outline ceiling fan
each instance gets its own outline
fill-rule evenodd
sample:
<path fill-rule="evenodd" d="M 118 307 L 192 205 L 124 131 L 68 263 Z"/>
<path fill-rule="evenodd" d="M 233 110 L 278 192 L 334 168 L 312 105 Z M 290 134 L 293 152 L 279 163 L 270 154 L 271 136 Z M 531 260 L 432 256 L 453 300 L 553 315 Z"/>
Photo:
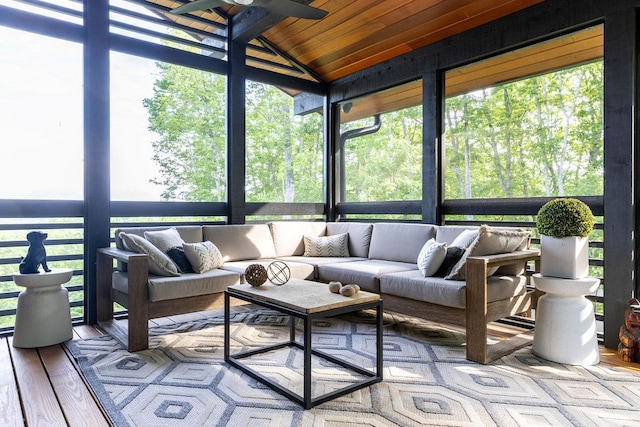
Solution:
<path fill-rule="evenodd" d="M 312 19 L 316 20 L 324 18 L 329 12 L 290 0 L 194 0 L 170 11 L 176 14 L 182 14 L 194 11 L 212 9 L 226 4 L 250 7 L 261 7 L 270 12 L 278 15 L 294 17 L 305 19 Z"/>

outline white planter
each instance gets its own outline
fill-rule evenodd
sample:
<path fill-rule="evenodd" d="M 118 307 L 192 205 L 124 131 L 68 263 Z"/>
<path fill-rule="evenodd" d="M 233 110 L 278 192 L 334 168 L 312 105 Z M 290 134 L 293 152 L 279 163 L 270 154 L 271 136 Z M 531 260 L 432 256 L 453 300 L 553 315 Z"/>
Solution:
<path fill-rule="evenodd" d="M 588 244 L 588 238 L 576 237 L 555 238 L 549 236 L 541 235 L 541 274 L 545 276 L 572 279 L 583 278 L 588 276 L 589 261 Z"/>

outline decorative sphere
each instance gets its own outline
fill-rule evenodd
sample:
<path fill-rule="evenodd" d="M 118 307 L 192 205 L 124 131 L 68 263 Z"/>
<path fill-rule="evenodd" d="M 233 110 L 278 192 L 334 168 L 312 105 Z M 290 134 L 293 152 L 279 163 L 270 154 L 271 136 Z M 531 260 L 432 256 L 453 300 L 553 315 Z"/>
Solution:
<path fill-rule="evenodd" d="M 278 286 L 284 285 L 290 279 L 291 275 L 290 269 L 286 263 L 282 261 L 274 261 L 268 265 L 267 270 L 268 279 L 274 284 Z"/>
<path fill-rule="evenodd" d="M 267 272 L 264 266 L 260 264 L 251 264 L 246 268 L 245 273 L 245 278 L 247 283 L 254 287 L 258 287 L 265 283 L 268 277 Z"/>

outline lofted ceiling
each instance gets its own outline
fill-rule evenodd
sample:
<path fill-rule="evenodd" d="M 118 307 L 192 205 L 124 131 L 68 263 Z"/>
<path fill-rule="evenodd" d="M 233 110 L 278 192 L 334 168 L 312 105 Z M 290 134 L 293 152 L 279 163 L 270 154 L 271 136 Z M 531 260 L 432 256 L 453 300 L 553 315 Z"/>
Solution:
<path fill-rule="evenodd" d="M 228 5 L 218 8 L 219 14 L 208 11 L 193 12 L 189 15 L 225 23 L 225 15 L 232 18 L 234 28 L 245 19 L 252 21 L 253 31 L 259 29 L 259 37 L 245 40 L 254 46 L 266 45 L 292 59 L 309 72 L 302 77 L 330 82 L 379 63 L 539 3 L 544 0 L 312 0 L 297 0 L 328 12 L 327 16 L 319 21 L 271 16 L 262 9 Z M 248 63 L 263 68 L 271 68 L 260 64 L 261 59 L 273 60 L 271 54 L 264 50 L 250 50 Z M 188 1 L 148 0 L 173 9 Z M 273 71 L 295 75 L 295 71 L 291 73 L 272 67 Z M 262 14 L 253 11 L 260 10 Z"/>
<path fill-rule="evenodd" d="M 166 14 L 165 16 L 182 24 L 208 31 L 216 31 L 216 27 L 207 23 L 227 24 L 231 29 L 229 37 L 247 43 L 247 64 L 255 67 L 310 80 L 332 82 L 348 75 L 532 6 L 544 0 L 294 0 L 329 12 L 322 20 L 307 20 L 273 15 L 258 7 L 224 6 L 213 10 L 192 12 L 187 15 Z M 596 26 L 446 72 L 445 95 L 451 96 L 472 91 L 476 89 L 594 60 L 603 56 L 603 26 Z M 420 82 L 416 81 L 350 102 L 350 112 L 342 114 L 341 121 L 348 121 L 421 103 L 422 91 Z M 190 0 L 146 0 L 171 9 L 181 6 Z M 284 89 L 292 95 L 299 93 Z"/>

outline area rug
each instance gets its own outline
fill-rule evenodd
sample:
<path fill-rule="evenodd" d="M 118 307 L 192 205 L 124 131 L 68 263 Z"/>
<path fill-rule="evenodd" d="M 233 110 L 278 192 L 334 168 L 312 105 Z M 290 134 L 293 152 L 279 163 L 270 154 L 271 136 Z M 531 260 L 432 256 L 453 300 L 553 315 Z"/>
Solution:
<path fill-rule="evenodd" d="M 586 367 L 563 365 L 536 358 L 527 347 L 486 366 L 467 361 L 464 352 L 464 335 L 436 324 L 405 316 L 384 314 L 384 381 L 306 410 L 223 361 L 223 316 L 150 329 L 150 350 L 130 354 L 110 336 L 71 341 L 67 344 L 87 381 L 115 426 L 413 426 L 426 425 L 449 426 L 605 426 L 640 425 L 640 376 L 622 370 L 601 365 Z M 318 320 L 313 326 L 313 346 L 371 369 L 374 365 L 375 329 L 373 313 L 363 312 L 353 316 Z M 288 317 L 266 309 L 232 313 L 231 336 L 232 352 L 287 340 L 289 335 Z M 302 351 L 286 348 L 275 352 L 252 357 L 248 364 L 294 391 L 301 387 Z M 313 358 L 313 394 L 323 394 L 354 380 L 354 376 L 339 366 Z"/>

